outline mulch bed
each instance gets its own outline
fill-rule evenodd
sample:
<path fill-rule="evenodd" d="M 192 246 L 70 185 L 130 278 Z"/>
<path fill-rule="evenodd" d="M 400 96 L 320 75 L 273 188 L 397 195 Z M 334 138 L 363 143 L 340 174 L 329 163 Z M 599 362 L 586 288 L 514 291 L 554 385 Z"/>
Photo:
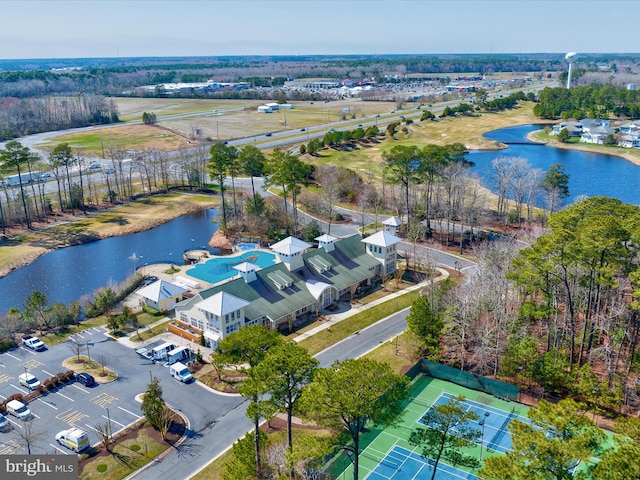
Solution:
<path fill-rule="evenodd" d="M 184 418 L 174 412 L 170 428 L 164 441 L 160 432 L 154 428 L 145 423 L 135 425 L 127 429 L 118 436 L 112 446 L 112 448 L 123 441 L 135 439 L 142 430 L 151 438 L 160 444 L 164 442 L 170 446 L 175 445 L 178 440 L 183 436 L 186 429 Z M 81 473 L 87 464 L 100 457 L 107 457 L 113 453 L 108 452 L 101 444 L 88 450 L 86 458 L 83 455 L 79 461 L 79 472 Z"/>

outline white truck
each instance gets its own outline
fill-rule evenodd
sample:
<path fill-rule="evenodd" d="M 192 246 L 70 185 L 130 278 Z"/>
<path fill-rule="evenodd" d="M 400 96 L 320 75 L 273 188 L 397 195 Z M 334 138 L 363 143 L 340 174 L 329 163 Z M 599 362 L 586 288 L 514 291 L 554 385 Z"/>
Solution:
<path fill-rule="evenodd" d="M 36 351 L 40 351 L 46 348 L 45 344 L 38 338 L 30 335 L 25 335 L 22 339 L 22 344 L 26 347 Z"/>
<path fill-rule="evenodd" d="M 170 373 L 172 377 L 184 383 L 189 383 L 193 378 L 187 366 L 179 362 L 177 362 L 170 366 Z"/>
<path fill-rule="evenodd" d="M 20 177 L 23 185 L 36 182 L 41 179 L 41 171 L 34 171 L 32 172 L 26 172 L 19 175 L 12 175 L 4 177 L 4 183 L 6 187 L 16 186 L 20 184 Z"/>
<path fill-rule="evenodd" d="M 177 362 L 181 362 L 184 360 L 189 360 L 190 356 L 190 351 L 188 347 L 178 347 L 168 352 L 166 361 L 169 365 L 173 364 Z"/>
<path fill-rule="evenodd" d="M 61 431 L 54 437 L 59 444 L 79 453 L 90 446 L 88 437 L 86 433 L 78 428 L 73 428 Z"/>

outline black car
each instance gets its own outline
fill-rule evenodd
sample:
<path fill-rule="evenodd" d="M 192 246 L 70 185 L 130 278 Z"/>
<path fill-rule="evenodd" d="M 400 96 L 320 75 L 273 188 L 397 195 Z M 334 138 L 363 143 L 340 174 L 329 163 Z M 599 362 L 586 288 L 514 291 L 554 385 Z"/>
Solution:
<path fill-rule="evenodd" d="M 75 376 L 75 381 L 79 383 L 81 383 L 87 387 L 91 387 L 92 386 L 96 383 L 93 376 L 87 373 L 83 372 L 81 373 L 77 373 Z"/>
<path fill-rule="evenodd" d="M 272 135 L 272 133 L 266 133 L 265 136 L 267 137 L 271 137 Z"/>

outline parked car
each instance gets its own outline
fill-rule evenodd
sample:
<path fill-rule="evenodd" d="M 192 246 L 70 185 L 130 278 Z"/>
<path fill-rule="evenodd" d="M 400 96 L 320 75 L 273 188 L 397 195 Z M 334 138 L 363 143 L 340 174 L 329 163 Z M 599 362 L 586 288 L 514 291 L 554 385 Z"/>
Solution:
<path fill-rule="evenodd" d="M 80 372 L 82 373 L 76 373 L 75 376 L 75 381 L 82 384 L 87 387 L 90 387 L 96 384 L 95 380 L 93 376 L 85 372 Z"/>
<path fill-rule="evenodd" d="M 41 384 L 39 380 L 33 375 L 29 373 L 24 373 L 19 375 L 19 383 L 30 390 L 35 390 Z"/>
<path fill-rule="evenodd" d="M 45 344 L 38 338 L 30 335 L 25 335 L 22 339 L 22 344 L 26 347 L 31 349 L 37 351 L 45 350 L 46 348 Z"/>
<path fill-rule="evenodd" d="M 6 405 L 6 409 L 8 413 L 17 417 L 22 420 L 26 420 L 30 418 L 32 414 L 28 407 L 22 402 L 18 400 L 10 400 Z"/>
<path fill-rule="evenodd" d="M 11 425 L 7 418 L 2 414 L 0 412 L 0 431 L 5 431 L 10 429 L 11 427 Z"/>

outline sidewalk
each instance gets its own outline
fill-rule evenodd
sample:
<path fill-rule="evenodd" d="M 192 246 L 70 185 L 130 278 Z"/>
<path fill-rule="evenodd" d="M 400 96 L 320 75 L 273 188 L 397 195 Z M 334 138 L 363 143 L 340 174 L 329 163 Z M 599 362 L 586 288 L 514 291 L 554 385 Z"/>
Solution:
<path fill-rule="evenodd" d="M 390 294 L 380 298 L 370 303 L 353 306 L 346 311 L 334 314 L 323 314 L 326 320 L 316 327 L 295 337 L 294 341 L 299 342 L 314 335 L 319 332 L 328 328 L 360 312 L 372 307 L 396 298 L 405 293 L 421 289 L 430 284 L 430 279 L 410 287 Z M 437 282 L 442 281 L 450 276 L 448 271 L 441 268 L 436 268 L 442 274 L 434 280 Z"/>
<path fill-rule="evenodd" d="M 130 339 L 135 336 L 135 332 L 125 337 L 115 339 L 121 344 L 129 348 L 136 350 L 147 346 L 152 343 L 157 344 L 159 341 L 164 342 L 170 342 L 176 345 L 188 347 L 194 353 L 200 351 L 203 357 L 208 359 L 213 352 L 211 348 L 205 347 L 197 343 L 179 336 L 171 332 L 165 331 L 143 342 L 135 342 Z M 149 328 L 153 328 L 171 319 L 168 317 L 163 317 L 163 318 L 145 327 L 140 329 L 141 331 Z"/>

